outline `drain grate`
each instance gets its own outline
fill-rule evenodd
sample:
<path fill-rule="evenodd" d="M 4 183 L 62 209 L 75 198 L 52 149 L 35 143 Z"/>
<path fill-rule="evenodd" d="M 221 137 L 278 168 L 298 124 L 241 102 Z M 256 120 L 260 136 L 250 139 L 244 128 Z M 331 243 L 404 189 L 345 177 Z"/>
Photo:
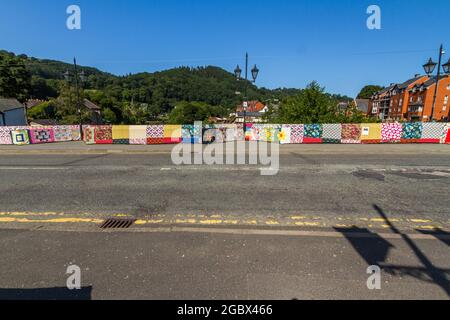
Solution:
<path fill-rule="evenodd" d="M 137 219 L 125 218 L 127 219 L 121 218 L 110 218 L 106 220 L 100 225 L 101 230 L 102 229 L 125 229 L 129 228 L 133 225 L 136 220 Z"/>

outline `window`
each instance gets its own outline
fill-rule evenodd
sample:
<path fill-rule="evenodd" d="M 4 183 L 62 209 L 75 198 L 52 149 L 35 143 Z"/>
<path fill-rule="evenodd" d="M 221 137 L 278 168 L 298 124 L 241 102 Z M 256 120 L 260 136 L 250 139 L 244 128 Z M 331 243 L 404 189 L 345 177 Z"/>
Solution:
<path fill-rule="evenodd" d="M 449 98 L 447 94 L 444 99 L 444 105 L 447 105 L 449 100 Z"/>

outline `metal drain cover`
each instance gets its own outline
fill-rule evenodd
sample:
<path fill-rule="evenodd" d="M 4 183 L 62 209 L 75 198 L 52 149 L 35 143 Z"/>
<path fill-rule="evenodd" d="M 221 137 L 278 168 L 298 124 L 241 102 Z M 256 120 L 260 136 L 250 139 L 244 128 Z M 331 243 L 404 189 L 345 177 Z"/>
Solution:
<path fill-rule="evenodd" d="M 125 229 L 129 228 L 133 225 L 136 220 L 137 219 L 127 218 L 110 218 L 106 220 L 100 225 L 101 230 L 102 229 Z"/>

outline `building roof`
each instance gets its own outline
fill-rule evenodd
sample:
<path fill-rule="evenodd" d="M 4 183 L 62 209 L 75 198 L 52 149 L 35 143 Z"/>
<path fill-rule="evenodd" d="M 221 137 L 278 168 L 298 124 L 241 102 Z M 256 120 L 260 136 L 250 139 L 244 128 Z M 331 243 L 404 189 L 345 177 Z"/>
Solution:
<path fill-rule="evenodd" d="M 100 111 L 101 109 L 102 108 L 98 106 L 92 102 L 87 99 L 84 99 L 84 106 L 89 109 L 92 110 L 96 111 Z"/>
<path fill-rule="evenodd" d="M 262 103 L 258 101 L 248 101 L 247 112 L 261 112 L 266 106 Z M 237 107 L 237 112 L 243 112 L 243 102 L 241 105 Z"/>
<path fill-rule="evenodd" d="M 383 95 L 387 93 L 392 90 L 396 85 L 397 87 L 397 84 L 391 84 L 390 86 L 383 89 L 376 93 L 376 95 Z"/>
<path fill-rule="evenodd" d="M 417 75 L 417 76 L 411 79 L 410 79 L 403 83 L 398 85 L 399 89 L 405 89 L 407 88 L 412 84 L 423 77 L 422 75 Z"/>
<path fill-rule="evenodd" d="M 437 79 L 437 78 L 438 77 L 434 76 L 428 79 L 428 80 L 424 82 L 424 86 L 427 87 L 428 87 L 435 84 Z M 440 81 L 441 80 L 448 77 L 448 75 L 441 75 L 440 77 Z"/>
<path fill-rule="evenodd" d="M 0 98 L 0 112 L 5 112 L 11 110 L 22 108 L 25 107 L 16 99 L 4 98 Z"/>

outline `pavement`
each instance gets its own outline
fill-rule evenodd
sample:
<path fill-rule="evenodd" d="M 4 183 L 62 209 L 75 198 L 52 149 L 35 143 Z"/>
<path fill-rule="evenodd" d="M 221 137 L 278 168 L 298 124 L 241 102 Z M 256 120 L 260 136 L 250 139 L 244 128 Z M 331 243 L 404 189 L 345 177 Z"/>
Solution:
<path fill-rule="evenodd" d="M 87 146 L 82 143 L 22 146 L 0 146 L 0 155 L 0 297 L 118 299 L 238 299 L 445 299 L 449 297 L 450 181 L 450 145 L 288 145 L 280 147 L 280 170 L 276 176 L 262 176 L 258 165 L 196 165 L 174 166 L 169 155 L 174 146 Z M 65 289 L 65 269 L 71 263 L 82 267 L 84 289 L 74 294 Z M 374 264 L 383 267 L 382 290 L 367 290 L 367 267 Z M 134 219 L 133 227 L 125 230 L 100 230 L 99 225 L 109 217 Z"/>

